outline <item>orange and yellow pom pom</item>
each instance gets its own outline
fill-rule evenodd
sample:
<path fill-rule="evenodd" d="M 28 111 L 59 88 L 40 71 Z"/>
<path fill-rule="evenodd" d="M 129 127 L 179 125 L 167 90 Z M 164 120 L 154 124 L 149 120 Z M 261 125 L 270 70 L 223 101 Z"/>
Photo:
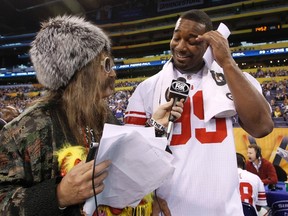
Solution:
<path fill-rule="evenodd" d="M 61 170 L 61 175 L 64 176 L 77 164 L 83 160 L 85 160 L 87 155 L 87 150 L 85 147 L 81 146 L 72 146 L 69 144 L 64 144 L 64 146 L 63 148 L 58 150 L 55 154 L 57 156 L 58 160 L 59 169 Z"/>

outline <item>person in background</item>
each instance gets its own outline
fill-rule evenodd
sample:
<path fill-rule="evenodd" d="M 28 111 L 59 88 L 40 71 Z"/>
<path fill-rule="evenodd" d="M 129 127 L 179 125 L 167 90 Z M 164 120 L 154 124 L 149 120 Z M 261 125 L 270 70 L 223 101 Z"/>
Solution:
<path fill-rule="evenodd" d="M 283 106 L 282 104 L 283 110 L 283 117 L 285 121 L 288 121 L 288 98 L 285 98 L 283 102 Z"/>
<path fill-rule="evenodd" d="M 125 109 L 123 107 L 122 102 L 118 102 L 117 106 L 114 111 L 114 114 L 115 116 L 119 121 L 120 122 L 123 124 L 123 120 Z"/>
<path fill-rule="evenodd" d="M 256 211 L 257 212 L 261 211 L 261 207 L 263 207 L 267 206 L 266 195 L 264 185 L 260 178 L 256 175 L 246 170 L 246 161 L 245 157 L 241 154 L 240 153 L 236 153 L 238 169 L 239 181 L 240 181 L 239 188 L 240 193 L 241 197 L 241 201 L 244 202 L 248 203 L 254 207 Z"/>
<path fill-rule="evenodd" d="M 172 38 L 170 42 L 171 58 L 163 67 L 160 72 L 140 83 L 130 98 L 124 119 L 126 124 L 143 125 L 150 119 L 153 112 L 159 105 L 166 103 L 168 99 L 166 93 L 172 81 L 182 77 L 190 84 L 190 92 L 184 105 L 184 109 L 181 118 L 175 121 L 171 139 L 168 143 L 174 159 L 172 163 L 175 167 L 174 176 L 156 191 L 154 205 L 161 205 L 158 209 L 159 214 L 188 216 L 192 215 L 203 216 L 238 216 L 243 215 L 242 206 L 238 189 L 239 182 L 236 162 L 232 120 L 234 115 L 215 115 L 205 120 L 208 113 L 205 108 L 209 100 L 213 104 L 212 109 L 216 109 L 216 101 L 220 107 L 227 105 L 228 100 L 234 105 L 239 118 L 238 122 L 242 128 L 254 137 L 264 137 L 273 130 L 273 124 L 270 107 L 263 95 L 261 86 L 256 79 L 247 73 L 243 73 L 237 65 L 231 55 L 228 41 L 218 31 L 214 31 L 210 17 L 204 12 L 200 10 L 191 10 L 182 14 L 176 23 Z M 215 60 L 211 66 L 205 63 L 203 56 L 209 45 Z M 231 93 L 221 95 L 222 101 L 216 95 L 217 90 L 225 86 Z M 211 90 L 211 85 L 204 82 L 204 76 L 210 78 L 209 82 L 218 86 Z M 212 92 L 210 97 L 204 95 L 204 87 Z M 153 215 L 158 215 L 156 211 Z"/>
<path fill-rule="evenodd" d="M 271 99 L 270 102 L 270 104 L 272 111 L 275 110 L 276 104 L 275 99 Z M 272 114 L 273 116 L 273 113 Z"/>
<path fill-rule="evenodd" d="M 265 185 L 272 184 L 276 184 L 278 181 L 277 174 L 275 169 L 272 163 L 262 157 L 260 145 L 259 147 L 257 144 L 250 144 L 248 147 L 247 154 L 248 160 L 246 163 L 246 170 L 259 176 L 262 181 Z"/>
<path fill-rule="evenodd" d="M 272 113 L 272 117 L 277 117 L 275 118 L 282 117 L 283 117 L 283 114 L 281 108 L 280 110 L 280 106 L 276 106 L 274 111 Z"/>
<path fill-rule="evenodd" d="M 111 162 L 108 160 L 98 164 L 94 168 L 94 160 L 85 162 L 90 144 L 94 142 L 99 142 L 103 131 L 104 123 L 120 124 L 109 109 L 106 100 L 114 91 L 116 74 L 113 68 L 114 64 L 111 54 L 111 43 L 107 35 L 98 27 L 82 18 L 75 16 L 58 16 L 43 23 L 32 44 L 30 55 L 39 83 L 48 89 L 46 94 L 12 121 L 5 125 L 0 134 L 0 215 L 37 215 L 46 216 L 67 215 L 71 216 L 83 214 L 82 210 L 84 202 L 91 197 L 102 192 L 104 188 L 103 182 L 108 174 L 107 170 Z M 158 121 L 168 117 L 174 100 L 172 100 L 158 108 L 153 117 Z M 178 119 L 181 115 L 183 104 L 179 101 L 173 109 L 173 115 Z M 103 206 L 102 211 L 110 211 L 108 207 Z M 95 188 L 91 182 L 94 181 Z"/>

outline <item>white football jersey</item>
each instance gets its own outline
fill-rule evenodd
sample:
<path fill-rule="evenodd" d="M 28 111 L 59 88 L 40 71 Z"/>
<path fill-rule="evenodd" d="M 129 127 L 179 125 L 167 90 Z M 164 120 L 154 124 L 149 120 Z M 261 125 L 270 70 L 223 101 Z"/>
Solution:
<path fill-rule="evenodd" d="M 191 86 L 189 96 L 186 100 L 181 118 L 174 123 L 173 136 L 170 144 L 170 148 L 175 158 L 172 163 L 176 168 L 172 178 L 157 190 L 157 195 L 167 201 L 172 215 L 189 216 L 243 216 L 243 211 L 239 191 L 239 180 L 237 170 L 236 154 L 234 142 L 232 118 L 214 118 L 205 124 L 204 117 L 203 99 L 201 85 L 202 78 L 200 73 L 187 76 L 178 72 L 179 76 L 183 76 Z M 128 124 L 145 125 L 146 119 L 152 117 L 153 107 L 153 93 L 157 87 L 156 84 L 159 77 L 159 73 L 139 84 L 135 91 L 130 98 L 125 117 L 125 122 Z"/>
<path fill-rule="evenodd" d="M 256 175 L 246 170 L 245 170 L 238 168 L 238 172 L 239 178 L 240 183 L 239 188 L 242 202 L 245 202 L 250 204 L 253 205 L 257 213 L 256 205 L 261 206 L 267 206 L 266 195 L 264 185 L 260 178 Z"/>

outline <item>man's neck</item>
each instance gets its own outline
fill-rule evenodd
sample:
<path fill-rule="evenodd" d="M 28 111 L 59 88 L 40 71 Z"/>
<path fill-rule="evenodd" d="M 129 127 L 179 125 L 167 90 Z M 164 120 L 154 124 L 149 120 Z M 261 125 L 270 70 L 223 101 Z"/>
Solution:
<path fill-rule="evenodd" d="M 260 160 L 259 159 L 255 159 L 254 164 L 256 164 L 258 166 L 260 162 Z"/>
<path fill-rule="evenodd" d="M 257 166 L 259 164 L 259 160 L 255 160 L 254 162 Z"/>
<path fill-rule="evenodd" d="M 185 71 L 180 69 L 175 66 L 176 69 L 182 74 L 195 74 L 199 72 L 205 65 L 205 64 L 204 60 L 203 63 L 196 67 L 191 69 L 185 70 Z"/>

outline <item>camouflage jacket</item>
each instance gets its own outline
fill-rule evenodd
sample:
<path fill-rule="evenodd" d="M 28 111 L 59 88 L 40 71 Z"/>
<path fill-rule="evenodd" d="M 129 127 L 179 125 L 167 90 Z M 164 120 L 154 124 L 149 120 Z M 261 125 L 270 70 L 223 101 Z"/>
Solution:
<path fill-rule="evenodd" d="M 56 105 L 48 104 L 43 105 L 37 104 L 28 109 L 12 121 L 7 124 L 2 130 L 0 136 L 0 215 L 14 216 L 17 215 L 34 216 L 39 215 L 43 216 L 68 215 L 80 215 L 80 206 L 71 206 L 64 210 L 59 210 L 56 195 L 56 186 L 61 180 L 57 160 L 52 153 L 62 147 L 63 143 L 68 142 L 75 146 L 75 140 L 64 126 L 67 124 L 60 123 L 59 119 L 63 117 Z M 114 120 L 108 123 L 115 123 Z"/>

